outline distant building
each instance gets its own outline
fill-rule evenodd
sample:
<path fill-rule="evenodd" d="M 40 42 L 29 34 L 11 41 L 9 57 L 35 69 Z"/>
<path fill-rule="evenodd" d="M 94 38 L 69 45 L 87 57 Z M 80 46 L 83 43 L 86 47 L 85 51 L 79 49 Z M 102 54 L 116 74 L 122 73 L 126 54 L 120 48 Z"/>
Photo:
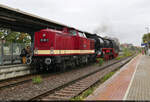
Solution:
<path fill-rule="evenodd" d="M 133 44 L 129 44 L 125 43 L 120 45 L 125 48 L 129 48 L 133 47 Z"/>

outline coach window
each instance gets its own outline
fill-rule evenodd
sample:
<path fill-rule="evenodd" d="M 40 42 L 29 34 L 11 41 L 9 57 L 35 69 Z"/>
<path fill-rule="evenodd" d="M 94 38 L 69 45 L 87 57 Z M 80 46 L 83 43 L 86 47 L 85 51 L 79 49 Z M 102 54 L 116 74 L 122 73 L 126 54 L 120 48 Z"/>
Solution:
<path fill-rule="evenodd" d="M 74 30 L 69 30 L 69 34 L 73 36 L 76 36 L 76 31 Z"/>

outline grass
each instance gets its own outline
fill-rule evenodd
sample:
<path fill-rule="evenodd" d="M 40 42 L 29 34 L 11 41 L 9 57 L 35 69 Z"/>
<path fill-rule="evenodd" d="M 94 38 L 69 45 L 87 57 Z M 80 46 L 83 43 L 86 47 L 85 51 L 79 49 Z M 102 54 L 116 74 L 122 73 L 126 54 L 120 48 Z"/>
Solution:
<path fill-rule="evenodd" d="M 97 58 L 97 63 L 98 61 L 99 66 L 103 66 L 102 65 L 104 62 L 105 61 L 101 58 Z"/>
<path fill-rule="evenodd" d="M 123 56 L 118 56 L 118 57 L 114 59 L 119 60 L 125 57 Z"/>
<path fill-rule="evenodd" d="M 32 81 L 34 84 L 38 84 L 42 82 L 42 80 L 41 76 L 37 76 L 33 78 L 32 77 Z"/>
<path fill-rule="evenodd" d="M 131 56 L 134 54 L 135 54 L 135 52 L 127 49 L 124 49 L 123 51 L 123 55 L 119 56 L 116 58 L 114 59 L 119 60 L 126 57 Z"/>
<path fill-rule="evenodd" d="M 94 85 L 89 88 L 83 92 L 78 96 L 75 97 L 71 99 L 72 101 L 81 100 L 85 99 L 86 97 L 93 93 L 96 88 L 101 84 L 107 80 L 114 75 L 114 73 L 118 70 L 114 70 L 116 71 L 113 71 L 105 75 L 105 76 L 100 79 L 100 81 L 99 81 Z"/>
<path fill-rule="evenodd" d="M 109 78 L 113 76 L 113 74 L 117 71 L 113 71 L 107 74 L 100 80 L 101 82 L 102 83 L 109 79 Z"/>

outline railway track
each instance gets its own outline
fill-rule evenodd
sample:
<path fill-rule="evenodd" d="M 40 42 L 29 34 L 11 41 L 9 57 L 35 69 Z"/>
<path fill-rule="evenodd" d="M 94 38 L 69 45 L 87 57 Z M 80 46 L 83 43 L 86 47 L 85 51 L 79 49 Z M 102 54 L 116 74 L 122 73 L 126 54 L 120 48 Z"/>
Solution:
<path fill-rule="evenodd" d="M 25 83 L 32 81 L 32 78 L 38 76 L 42 74 L 38 74 L 34 73 L 36 74 L 32 74 L 24 76 L 14 77 L 16 78 L 11 78 L 3 80 L 0 81 L 0 90 L 11 87 L 19 85 Z M 43 78 L 48 77 L 49 74 L 45 74 L 47 75 L 42 75 Z M 56 74 L 56 73 L 55 72 L 55 74 Z M 51 75 L 52 75 L 52 74 L 51 73 Z"/>
<path fill-rule="evenodd" d="M 41 101 L 46 100 L 68 100 L 82 93 L 82 92 L 90 87 L 96 83 L 104 76 L 110 72 L 111 72 L 119 68 L 120 68 L 127 63 L 133 58 L 133 56 L 131 57 L 117 61 L 111 64 L 105 66 L 101 69 L 95 71 L 79 78 L 71 81 L 60 86 L 52 90 L 48 90 L 43 93 L 36 96 L 34 96 L 28 100 L 31 100 L 29 101 L 38 100 L 43 100 Z"/>
<path fill-rule="evenodd" d="M 38 76 L 38 74 L 32 74 L 34 75 L 30 75 L 18 77 L 5 80 L 0 81 L 0 90 L 11 87 L 15 86 L 28 82 L 32 81 L 32 78 L 36 76 Z"/>
<path fill-rule="evenodd" d="M 38 74 L 34 73 L 36 74 L 34 74 L 23 76 L 12 78 L 0 81 L 0 90 L 4 90 L 3 89 L 12 87 L 23 84 L 29 82 L 31 82 L 33 80 L 31 79 L 37 76 L 41 76 L 43 78 L 49 77 L 53 75 L 61 73 L 62 72 L 56 72 L 54 73 L 50 73 L 44 74 L 46 73 Z"/>
<path fill-rule="evenodd" d="M 0 83 L 0 90 L 4 90 L 3 89 L 12 87 L 20 85 L 25 83 L 30 82 L 33 80 L 31 79 L 37 76 L 41 76 L 42 78 L 46 78 L 52 76 L 56 74 L 63 73 L 61 72 L 57 72 L 53 73 L 47 72 L 49 73 L 44 74 L 46 73 L 36 74 L 37 73 L 33 74 L 32 74 L 24 76 L 17 77 L 4 80 L 1 80 Z"/>

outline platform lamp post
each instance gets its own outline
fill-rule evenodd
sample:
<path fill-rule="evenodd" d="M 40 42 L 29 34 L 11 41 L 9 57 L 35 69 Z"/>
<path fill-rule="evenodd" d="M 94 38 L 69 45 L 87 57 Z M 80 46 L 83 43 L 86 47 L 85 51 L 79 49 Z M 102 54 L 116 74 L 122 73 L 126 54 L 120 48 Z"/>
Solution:
<path fill-rule="evenodd" d="M 147 46 L 148 47 L 147 50 L 149 49 L 149 36 L 147 36 Z M 149 34 L 149 27 L 148 26 L 144 28 L 147 29 L 147 35 Z"/>

